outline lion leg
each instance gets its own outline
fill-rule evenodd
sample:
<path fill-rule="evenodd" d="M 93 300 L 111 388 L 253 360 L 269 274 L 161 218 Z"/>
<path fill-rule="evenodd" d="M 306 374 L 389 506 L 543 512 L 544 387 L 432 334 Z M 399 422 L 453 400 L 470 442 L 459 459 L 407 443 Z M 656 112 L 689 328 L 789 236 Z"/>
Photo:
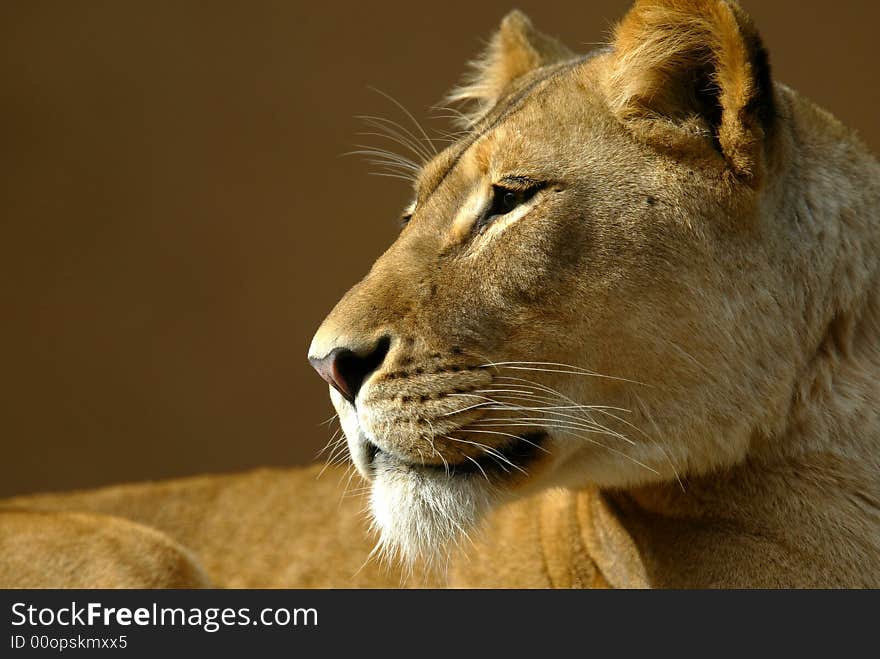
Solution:
<path fill-rule="evenodd" d="M 201 588 L 211 586 L 207 576 L 192 554 L 165 534 L 149 527 L 116 517 L 84 513 L 44 512 L 9 509 L 0 513 L 0 588 Z"/>
<path fill-rule="evenodd" d="M 219 587 L 398 587 L 406 583 L 402 572 L 370 557 L 375 540 L 364 514 L 367 503 L 359 494 L 345 496 L 349 473 L 341 469 L 329 469 L 319 478 L 319 467 L 299 469 L 263 469 L 231 475 L 204 476 L 159 482 L 121 485 L 91 491 L 21 497 L 4 503 L 33 511 L 82 512 L 122 518 L 137 524 L 115 526 L 116 537 L 123 541 L 129 533 L 132 540 L 122 543 L 115 557 L 145 546 L 137 544 L 137 530 L 155 529 L 196 557 L 212 583 Z M 53 566 L 57 556 L 68 555 L 85 547 L 83 528 L 66 522 L 51 529 L 51 540 L 37 541 L 40 535 L 35 529 L 18 541 L 14 537 L 28 528 L 21 522 L 15 531 L 9 518 L 0 518 L 0 533 L 7 541 L 0 545 L 0 563 L 19 566 L 26 562 L 33 545 L 42 548 L 35 562 Z M 102 553 L 97 547 L 83 559 L 100 561 Z M 49 528 L 34 517 L 35 528 Z M 351 482 L 350 488 L 359 488 L 362 483 Z"/>

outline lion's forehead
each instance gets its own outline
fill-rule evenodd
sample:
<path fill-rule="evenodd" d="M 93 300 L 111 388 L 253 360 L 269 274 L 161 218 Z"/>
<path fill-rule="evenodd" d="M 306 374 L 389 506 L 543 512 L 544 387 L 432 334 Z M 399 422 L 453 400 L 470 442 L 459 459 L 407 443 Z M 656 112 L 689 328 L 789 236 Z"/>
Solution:
<path fill-rule="evenodd" d="M 526 169 L 545 164 L 540 156 L 564 156 L 563 146 L 574 155 L 578 138 L 585 143 L 590 139 L 590 113 L 605 117 L 607 111 L 598 100 L 598 90 L 587 94 L 595 84 L 596 53 L 540 69 L 526 76 L 484 116 L 468 127 L 462 136 L 423 166 L 416 179 L 417 205 L 422 205 L 447 182 L 471 181 L 476 177 L 490 174 L 493 166 L 521 167 Z M 562 133 L 571 134 L 575 141 L 554 139 Z"/>

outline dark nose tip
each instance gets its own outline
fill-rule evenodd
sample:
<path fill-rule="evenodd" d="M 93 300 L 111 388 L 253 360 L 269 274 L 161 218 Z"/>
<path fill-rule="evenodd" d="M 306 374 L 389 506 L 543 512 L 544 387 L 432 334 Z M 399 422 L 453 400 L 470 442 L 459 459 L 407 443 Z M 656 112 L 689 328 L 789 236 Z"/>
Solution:
<path fill-rule="evenodd" d="M 390 337 L 384 336 L 371 348 L 357 352 L 345 347 L 337 347 L 323 358 L 309 357 L 309 361 L 321 377 L 343 395 L 347 400 L 353 404 L 360 389 L 369 375 L 379 368 L 387 355 L 390 345 Z"/>

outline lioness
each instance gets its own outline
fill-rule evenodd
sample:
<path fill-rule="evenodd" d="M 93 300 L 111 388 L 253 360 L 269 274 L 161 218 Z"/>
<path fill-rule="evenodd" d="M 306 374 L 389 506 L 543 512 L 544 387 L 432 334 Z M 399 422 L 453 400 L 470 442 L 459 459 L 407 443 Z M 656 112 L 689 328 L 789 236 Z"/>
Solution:
<path fill-rule="evenodd" d="M 381 586 L 385 585 L 701 587 L 880 586 L 880 165 L 853 134 L 791 89 L 772 81 L 766 52 L 750 19 L 730 0 L 640 0 L 616 28 L 612 45 L 584 58 L 536 31 L 520 12 L 509 13 L 465 84 L 451 95 L 468 106 L 462 136 L 419 169 L 400 237 L 335 308 L 314 337 L 308 357 L 329 385 L 355 468 L 368 484 L 367 500 L 343 498 L 335 476 L 315 481 L 316 470 L 256 472 L 12 500 L 6 506 L 33 511 L 88 511 L 116 515 L 159 529 L 195 554 L 214 584 L 229 586 Z M 65 585 L 72 576 L 46 560 L 45 585 Z M 366 503 L 379 537 L 373 556 L 361 509 Z M 108 548 L 95 560 L 111 567 L 132 557 Z M 2 561 L 0 581 L 16 585 L 18 575 Z M 42 562 L 43 545 L 35 541 L 29 555 Z"/>

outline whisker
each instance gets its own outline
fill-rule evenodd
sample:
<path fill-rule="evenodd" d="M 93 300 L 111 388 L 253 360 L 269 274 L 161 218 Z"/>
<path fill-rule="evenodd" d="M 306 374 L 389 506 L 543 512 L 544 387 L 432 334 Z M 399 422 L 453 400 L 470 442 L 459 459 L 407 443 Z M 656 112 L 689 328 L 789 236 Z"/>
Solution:
<path fill-rule="evenodd" d="M 491 362 L 486 366 L 544 366 L 562 368 L 567 369 L 589 375 L 602 375 L 594 371 L 585 368 L 565 363 L 557 362 L 533 361 L 504 361 L 502 362 Z M 615 377 L 606 375 L 602 377 Z"/>
<path fill-rule="evenodd" d="M 510 376 L 500 376 L 495 379 L 505 380 L 509 380 L 518 382 L 527 383 L 528 385 L 550 394 L 574 405 L 578 405 L 578 403 L 569 397 L 550 387 L 536 383 L 530 380 L 522 378 Z M 586 413 L 581 416 L 586 420 L 591 422 L 595 422 L 590 415 Z M 619 411 L 630 413 L 630 411 L 619 407 Z"/>
<path fill-rule="evenodd" d="M 387 93 L 374 87 L 373 86 L 372 90 L 383 96 L 394 104 L 404 112 L 404 113 L 414 125 L 418 129 L 428 145 L 432 148 L 436 156 L 437 150 L 427 133 L 421 125 L 407 108 L 397 100 Z"/>
<path fill-rule="evenodd" d="M 469 121 L 469 117 L 463 112 L 455 107 L 443 105 L 435 105 L 430 108 L 432 112 L 435 111 L 446 111 L 451 113 L 455 116 L 461 119 L 464 119 Z"/>
<path fill-rule="evenodd" d="M 338 418 L 338 415 L 339 414 L 335 413 L 327 419 L 319 423 L 318 425 L 328 425 Z"/>
<path fill-rule="evenodd" d="M 486 480 L 487 482 L 491 482 L 488 476 L 482 467 L 479 462 L 470 456 L 465 456 L 468 460 L 472 462 L 480 471 Z"/>
<path fill-rule="evenodd" d="M 661 335 L 657 335 L 654 337 L 677 351 L 688 360 L 695 364 L 707 374 L 711 376 L 715 376 L 715 372 L 709 368 L 681 346 L 677 343 Z"/>
<path fill-rule="evenodd" d="M 596 411 L 601 410 L 611 410 L 630 413 L 628 409 L 613 406 L 597 405 L 587 405 L 571 402 L 569 405 L 563 405 L 547 406 L 534 409 L 579 409 Z M 550 397 L 537 395 L 530 392 L 513 390 L 474 390 L 474 393 L 480 394 L 497 392 L 500 393 L 509 393 L 520 394 L 519 398 L 523 400 L 535 400 L 554 403 L 555 399 Z M 509 398 L 518 399 L 515 397 L 503 397 Z"/>
<path fill-rule="evenodd" d="M 420 152 L 429 153 L 423 139 L 401 123 L 393 119 L 383 116 L 362 114 L 354 117 L 360 120 L 367 124 L 367 126 L 382 131 L 393 133 L 398 136 L 407 141 L 411 148 L 416 148 L 423 151 Z"/>
<path fill-rule="evenodd" d="M 353 463 L 349 463 L 345 473 L 340 477 L 338 485 L 341 484 L 343 478 L 347 475 L 347 480 L 338 504 L 340 508 L 344 500 L 348 494 L 355 471 L 356 471 Z M 357 488 L 360 489 L 366 489 L 364 488 Z"/>
<path fill-rule="evenodd" d="M 375 158 L 368 158 L 366 163 L 384 168 L 384 171 L 391 173 L 395 173 L 406 176 L 415 176 L 417 169 L 406 163 L 387 159 Z"/>
<path fill-rule="evenodd" d="M 565 364 L 534 362 L 500 362 L 496 363 L 489 363 L 481 365 L 481 368 L 499 367 L 511 370 L 544 372 L 549 373 L 558 373 L 572 375 L 579 375 L 619 381 L 645 386 L 651 386 L 642 382 L 620 377 L 606 375 L 589 371 Z M 556 367 L 558 368 L 538 368 L 537 366 L 543 364 Z"/>
<path fill-rule="evenodd" d="M 514 464 L 508 459 L 496 450 L 484 444 L 467 440 L 455 438 L 448 435 L 443 435 L 443 437 L 456 442 L 467 444 L 478 447 L 491 457 L 497 461 L 499 460 L 518 470 L 524 474 L 528 473 L 520 467 Z"/>
<path fill-rule="evenodd" d="M 635 446 L 635 442 L 595 421 L 594 419 L 577 416 L 563 412 L 547 410 L 547 413 L 555 417 L 560 417 L 563 419 L 572 419 L 576 423 L 581 423 L 585 420 L 592 424 L 597 428 L 602 430 L 606 434 L 617 437 Z M 507 409 L 511 411 L 545 411 L 540 408 L 535 408 L 531 410 L 522 406 L 515 406 Z M 505 404 L 495 399 L 479 396 L 475 397 L 484 398 L 488 401 L 502 406 Z M 492 409 L 490 406 L 488 409 Z"/>
<path fill-rule="evenodd" d="M 444 465 L 445 471 L 447 478 L 451 477 L 450 476 L 450 471 L 448 462 L 442 454 L 436 447 L 434 439 L 437 435 L 433 425 L 429 419 L 425 419 L 431 431 L 431 435 L 429 440 L 433 453 L 439 456 Z"/>
<path fill-rule="evenodd" d="M 659 442 L 652 439 L 655 445 L 661 450 L 672 470 L 680 487 L 682 492 L 686 492 L 685 487 L 674 463 L 665 447 Z M 642 400 L 636 394 L 635 399 L 643 414 L 653 426 L 655 431 L 659 435 L 660 431 L 654 419 L 649 410 Z"/>
<path fill-rule="evenodd" d="M 498 393 L 534 393 L 529 390 L 524 389 L 526 388 L 513 389 L 507 388 L 509 389 L 481 389 L 473 390 L 473 393 L 483 394 Z"/>
<path fill-rule="evenodd" d="M 372 164 L 382 164 L 396 166 L 406 170 L 415 172 L 421 169 L 419 165 L 406 157 L 387 150 L 367 145 L 355 144 L 356 149 L 342 154 L 344 156 L 359 155 L 368 156 L 373 159 L 368 161 Z"/>
<path fill-rule="evenodd" d="M 553 400 L 558 397 L 572 404 L 573 410 L 583 412 L 579 417 L 566 416 L 576 419 L 582 419 L 593 427 L 589 430 L 585 430 L 594 434 L 605 434 L 616 437 L 630 444 L 635 445 L 633 441 L 621 433 L 613 430 L 595 420 L 590 413 L 597 413 L 610 417 L 639 432 L 661 450 L 678 478 L 677 471 L 666 450 L 642 430 L 633 424 L 611 412 L 632 413 L 629 409 L 611 406 L 587 406 L 577 403 L 567 396 L 556 390 L 524 378 L 509 376 L 496 376 L 496 380 L 519 383 L 523 385 L 543 391 L 552 395 L 553 399 L 533 396 L 537 399 Z M 576 423 L 571 421 L 561 421 L 557 418 L 527 420 L 524 424 L 528 426 L 538 422 L 543 423 L 545 427 L 551 427 L 551 424 L 558 424 L 561 431 L 565 424 L 571 424 Z M 654 473 L 659 473 L 630 456 L 609 447 L 605 448 L 611 450 Z M 510 422 L 507 418 L 498 418 L 493 421 L 499 425 Z M 533 394 L 518 394 L 520 400 L 528 400 Z M 510 411 L 522 410 L 524 406 L 515 404 Z M 484 418 L 478 422 L 486 422 L 492 420 Z M 540 408 L 533 411 L 540 412 L 545 411 Z M 505 396 L 498 396 L 503 399 L 510 398 Z M 486 409 L 494 409 L 487 404 Z M 561 415 L 553 413 L 553 417 Z"/>
<path fill-rule="evenodd" d="M 385 177 L 389 178 L 393 178 L 405 181 L 410 183 L 414 182 L 415 178 L 413 176 L 409 176 L 391 173 L 381 172 L 368 172 L 369 175 Z"/>
<path fill-rule="evenodd" d="M 347 447 L 344 443 L 340 443 L 333 451 L 323 467 L 318 474 L 316 478 L 320 478 L 329 468 L 343 463 L 347 458 Z"/>
<path fill-rule="evenodd" d="M 478 403 L 459 409 L 455 410 L 439 415 L 441 418 L 451 416 L 482 407 L 490 405 L 496 404 L 496 401 L 487 398 L 482 402 Z M 450 397 L 467 396 L 472 394 L 451 394 Z M 481 396 L 477 396 L 481 398 L 486 398 Z"/>
<path fill-rule="evenodd" d="M 381 131 L 377 134 L 372 135 L 394 140 L 397 143 L 413 153 L 424 163 L 431 159 L 431 153 L 424 146 L 421 142 L 420 138 L 415 135 L 397 122 L 386 118 L 366 115 L 360 115 L 355 118 L 361 119 L 369 127 Z"/>
<path fill-rule="evenodd" d="M 580 438 L 590 443 L 594 444 L 630 461 L 657 475 L 660 475 L 658 471 L 645 464 L 620 450 L 614 448 L 587 437 L 583 437 L 582 435 L 568 431 L 562 430 L 563 433 L 570 434 Z"/>
<path fill-rule="evenodd" d="M 537 449 L 549 454 L 549 451 L 545 448 L 521 436 L 510 433 L 479 429 L 471 429 L 464 428 L 456 430 L 456 432 L 481 433 L 491 434 L 504 436 L 527 443 Z"/>
<path fill-rule="evenodd" d="M 394 136 L 380 133 L 370 132 L 358 132 L 357 135 L 361 137 L 377 137 L 389 140 L 403 147 L 413 151 L 420 159 L 424 157 L 421 152 L 415 150 L 407 144 Z M 396 154 L 405 157 L 400 154 Z"/>
<path fill-rule="evenodd" d="M 316 453 L 315 458 L 319 458 L 323 454 L 332 446 L 335 448 L 340 442 L 344 441 L 344 437 L 339 437 L 342 428 L 338 428 L 332 435 L 331 437 L 322 449 L 321 449 Z"/>
<path fill-rule="evenodd" d="M 614 431 L 601 426 L 591 426 L 584 424 L 579 424 L 570 421 L 541 418 L 515 418 L 509 419 L 499 418 L 476 422 L 469 427 L 477 427 L 484 423 L 492 423 L 489 427 L 520 426 L 548 428 L 556 428 L 569 430 L 574 429 L 587 433 L 604 435 L 620 439 L 633 446 L 638 445 L 634 441 Z"/>

